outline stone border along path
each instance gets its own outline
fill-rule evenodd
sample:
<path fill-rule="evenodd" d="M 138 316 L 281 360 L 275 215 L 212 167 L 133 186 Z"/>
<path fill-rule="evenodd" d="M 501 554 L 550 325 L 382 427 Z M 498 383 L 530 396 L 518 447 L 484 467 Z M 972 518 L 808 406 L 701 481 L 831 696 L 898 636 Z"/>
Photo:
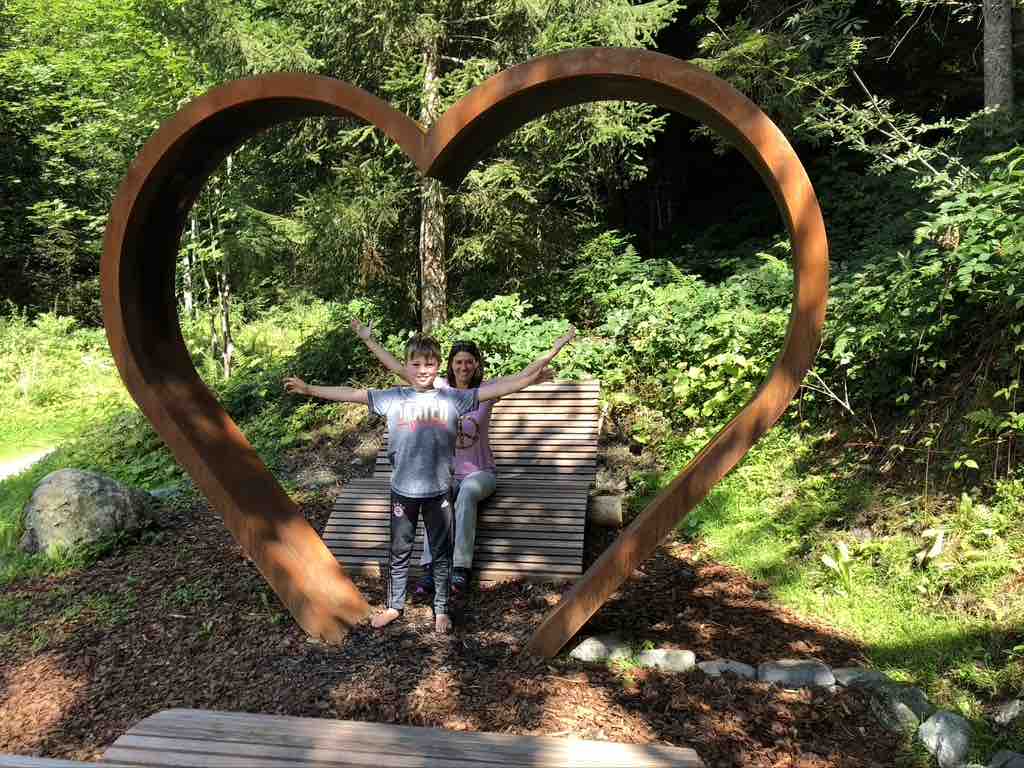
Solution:
<path fill-rule="evenodd" d="M 915 735 L 936 758 L 940 768 L 986 768 L 980 764 L 964 762 L 970 749 L 972 733 L 970 723 L 959 714 L 935 708 L 919 688 L 896 682 L 880 671 L 860 667 L 830 668 L 822 662 L 808 659 L 785 659 L 760 663 L 757 667 L 729 659 L 720 659 L 697 662 L 692 650 L 650 649 L 635 653 L 631 644 L 614 634 L 584 638 L 569 654 L 570 658 L 586 662 L 632 661 L 641 667 L 658 669 L 665 672 L 684 672 L 696 667 L 709 676 L 719 677 L 725 671 L 746 679 L 777 684 L 786 689 L 821 687 L 834 691 L 837 687 L 862 688 L 872 692 L 871 709 L 883 727 L 893 733 Z M 998 706 L 993 718 L 999 726 L 1006 727 L 1024 714 L 1024 703 L 1016 699 Z M 987 768 L 1024 768 L 1024 754 L 1003 750 L 994 755 Z"/>

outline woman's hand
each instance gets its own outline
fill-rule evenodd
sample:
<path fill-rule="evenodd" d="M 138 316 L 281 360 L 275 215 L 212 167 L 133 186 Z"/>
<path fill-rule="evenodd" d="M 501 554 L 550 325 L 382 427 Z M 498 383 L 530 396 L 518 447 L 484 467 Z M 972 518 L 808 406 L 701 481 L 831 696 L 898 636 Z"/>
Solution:
<path fill-rule="evenodd" d="M 369 325 L 365 325 L 357 318 L 353 317 L 350 324 L 353 331 L 359 338 L 365 342 L 368 342 L 372 337 L 372 321 Z"/>
<path fill-rule="evenodd" d="M 553 353 L 556 354 L 561 351 L 562 348 L 573 340 L 576 334 L 576 330 L 574 326 L 570 324 L 567 332 L 561 337 L 556 340 L 553 346 Z"/>
<path fill-rule="evenodd" d="M 284 379 L 284 388 L 286 392 L 302 395 L 309 395 L 309 387 L 304 381 L 297 377 L 288 377 Z"/>

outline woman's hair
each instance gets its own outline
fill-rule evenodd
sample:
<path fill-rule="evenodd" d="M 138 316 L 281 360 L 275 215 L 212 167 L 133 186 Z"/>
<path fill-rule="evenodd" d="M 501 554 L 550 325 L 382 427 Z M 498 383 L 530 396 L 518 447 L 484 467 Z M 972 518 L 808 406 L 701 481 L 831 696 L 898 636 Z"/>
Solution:
<path fill-rule="evenodd" d="M 452 346 L 447 362 L 446 376 L 449 386 L 455 386 L 455 378 L 453 368 L 453 361 L 457 353 L 463 352 L 471 354 L 476 360 L 478 364 L 477 368 L 472 378 L 469 383 L 470 388 L 478 387 L 482 381 L 484 373 L 484 360 L 476 343 L 469 341 L 456 341 Z"/>
<path fill-rule="evenodd" d="M 415 355 L 420 355 L 427 359 L 432 359 L 440 363 L 441 359 L 441 349 L 439 344 L 433 337 L 420 334 L 416 334 L 409 339 L 406 345 L 405 352 L 405 358 L 407 362 Z"/>

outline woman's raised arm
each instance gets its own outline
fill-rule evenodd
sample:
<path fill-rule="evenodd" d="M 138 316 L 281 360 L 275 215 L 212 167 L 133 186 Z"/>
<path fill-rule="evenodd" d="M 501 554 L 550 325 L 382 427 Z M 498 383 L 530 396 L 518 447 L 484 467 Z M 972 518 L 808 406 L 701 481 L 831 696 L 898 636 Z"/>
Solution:
<path fill-rule="evenodd" d="M 568 331 L 556 340 L 550 350 L 533 361 L 524 369 L 514 376 L 506 377 L 499 377 L 489 380 L 493 383 L 526 375 L 530 375 L 539 371 L 543 371 L 540 377 L 530 383 L 539 383 L 553 380 L 554 372 L 545 368 L 575 336 L 576 332 L 574 326 L 570 325 Z"/>
<path fill-rule="evenodd" d="M 484 381 L 478 388 L 478 399 L 482 402 L 499 398 L 518 391 L 543 379 L 547 370 L 546 368 L 539 368 L 530 373 L 521 373 L 517 375 Z"/>

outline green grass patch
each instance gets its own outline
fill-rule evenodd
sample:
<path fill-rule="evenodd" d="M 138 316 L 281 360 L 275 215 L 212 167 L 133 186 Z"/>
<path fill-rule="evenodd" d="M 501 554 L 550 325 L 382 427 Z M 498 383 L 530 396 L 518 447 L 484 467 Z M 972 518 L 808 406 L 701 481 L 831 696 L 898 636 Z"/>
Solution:
<path fill-rule="evenodd" d="M 959 712 L 972 721 L 976 735 L 975 756 L 984 763 L 997 748 L 1024 751 L 1024 733 L 995 733 L 984 716 L 986 705 L 1018 695 L 1024 680 L 1024 591 L 1014 588 L 1024 571 L 1024 482 L 1001 482 L 991 496 L 932 497 L 926 506 L 913 489 L 888 489 L 874 477 L 835 452 L 816 453 L 814 442 L 781 428 L 769 434 L 680 526 L 678 535 L 702 542 L 710 555 L 768 583 L 780 602 L 803 615 L 819 619 L 861 641 L 872 664 L 895 678 L 922 686 L 937 706 Z M 680 447 L 678 466 L 689 452 Z"/>
<path fill-rule="evenodd" d="M 6 415 L 0 431 L 0 455 L 25 455 L 26 449 L 58 444 L 58 449 L 22 473 L 0 481 L 0 583 L 87 566 L 107 545 L 42 556 L 28 556 L 16 550 L 23 531 L 23 510 L 43 476 L 63 467 L 97 471 L 128 485 L 150 490 L 171 485 L 188 486 L 187 478 L 155 431 L 131 402 L 114 367 L 102 329 L 79 329 L 71 319 L 43 314 L 31 322 L 19 316 L 0 319 L 0 408 Z M 196 367 L 269 467 L 274 468 L 288 449 L 304 441 L 312 429 L 350 415 L 343 404 L 329 404 L 285 395 L 280 382 L 286 373 L 295 373 L 311 381 L 339 383 L 364 375 L 369 367 L 369 355 L 347 328 L 353 313 L 375 320 L 373 307 L 356 302 L 341 304 L 312 300 L 297 300 L 239 324 L 236 330 L 236 372 L 227 381 L 209 353 L 208 318 L 185 319 L 182 330 Z"/>

